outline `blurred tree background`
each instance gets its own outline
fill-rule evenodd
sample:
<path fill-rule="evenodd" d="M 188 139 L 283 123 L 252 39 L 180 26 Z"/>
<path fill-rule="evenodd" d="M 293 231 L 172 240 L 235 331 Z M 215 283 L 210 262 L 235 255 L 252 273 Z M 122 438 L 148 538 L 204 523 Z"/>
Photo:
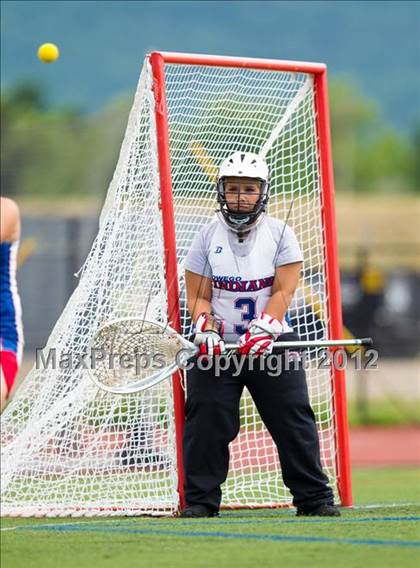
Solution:
<path fill-rule="evenodd" d="M 338 191 L 354 191 L 363 193 L 376 192 L 396 193 L 405 192 L 420 192 L 420 180 L 418 162 L 420 151 L 420 121 L 407 135 L 387 125 L 376 102 L 363 96 L 353 84 L 345 80 L 335 80 L 330 83 L 330 105 L 336 187 Z"/>
<path fill-rule="evenodd" d="M 80 196 L 102 198 L 106 191 L 116 163 L 130 107 L 129 97 L 119 98 L 96 114 L 86 115 L 76 109 L 48 106 L 42 87 L 33 83 L 22 83 L 9 90 L 3 91 L 1 99 L 1 134 L 2 142 L 1 165 L 1 182 L 4 193 L 9 196 L 39 198 L 52 196 L 57 197 Z"/>
<path fill-rule="evenodd" d="M 11 196 L 32 198 L 81 196 L 102 199 L 106 191 L 116 163 L 131 103 L 130 95 L 120 97 L 95 114 L 85 114 L 76 108 L 53 107 L 49 104 L 42 86 L 32 83 L 21 83 L 1 93 L 1 134 L 2 144 L 1 167 L 1 182 L 4 193 Z M 336 79 L 330 82 L 330 100 L 336 189 L 340 192 L 383 193 L 420 192 L 420 121 L 406 134 L 387 125 L 376 102 L 367 98 L 347 79 Z"/>

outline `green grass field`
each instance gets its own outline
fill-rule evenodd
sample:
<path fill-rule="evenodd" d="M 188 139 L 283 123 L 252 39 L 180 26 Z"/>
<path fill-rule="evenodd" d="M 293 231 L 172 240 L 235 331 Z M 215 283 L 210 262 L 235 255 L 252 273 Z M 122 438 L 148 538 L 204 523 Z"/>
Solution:
<path fill-rule="evenodd" d="M 368 567 L 406 566 L 420 566 L 420 475 L 415 469 L 371 469 L 354 471 L 355 508 L 344 510 L 341 519 L 295 518 L 293 510 L 225 511 L 220 518 L 191 520 L 157 518 L 2 519 L 1 552 L 2 568 L 108 567 L 131 568 L 135 566 L 174 568 L 205 567 L 234 567 L 309 566 L 360 567 L 362 562 Z"/>

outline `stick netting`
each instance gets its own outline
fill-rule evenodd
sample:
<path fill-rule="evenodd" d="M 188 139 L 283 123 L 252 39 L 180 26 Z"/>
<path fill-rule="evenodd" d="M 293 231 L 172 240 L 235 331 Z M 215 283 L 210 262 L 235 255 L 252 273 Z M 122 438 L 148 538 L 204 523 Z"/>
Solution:
<path fill-rule="evenodd" d="M 180 335 L 167 326 L 163 326 L 143 319 L 134 320 L 132 318 L 113 321 L 101 328 L 95 335 L 92 341 L 92 348 L 100 354 L 99 360 L 91 370 L 92 377 L 100 387 L 118 394 L 122 392 L 134 392 L 150 388 L 162 380 L 160 377 L 166 373 L 170 376 L 175 368 L 173 364 L 181 358 L 194 353 L 194 349 L 186 350 L 186 344 Z"/>
<path fill-rule="evenodd" d="M 117 166 L 102 213 L 98 235 L 82 271 L 79 285 L 56 325 L 44 351 L 44 359 L 55 352 L 56 368 L 33 369 L 2 416 L 2 515 L 71 515 L 172 514 L 178 506 L 176 459 L 172 390 L 169 380 L 140 394 L 122 396 L 99 392 L 84 370 L 64 356 L 84 355 L 97 328 L 116 318 L 145 317 L 165 323 L 174 316 L 167 313 L 162 218 L 159 208 L 159 182 L 151 69 L 145 62 Z M 310 75 L 282 72 L 172 64 L 166 66 L 166 92 L 169 116 L 170 148 L 183 334 L 188 336 L 191 331 L 184 298 L 183 261 L 196 232 L 213 218 L 216 202 L 214 181 L 218 163 L 235 150 L 260 152 L 264 147 L 271 172 L 270 214 L 288 222 L 296 232 L 305 257 L 302 279 L 290 312 L 292 323 L 303 339 L 328 339 L 328 313 L 325 287 L 323 235 L 313 89 Z M 223 491 L 224 506 L 270 506 L 291 503 L 291 496 L 283 484 L 276 450 L 248 394 L 242 398 L 242 426 L 238 438 L 231 444 L 231 470 Z M 311 351 L 307 380 L 320 434 L 323 468 L 336 488 L 332 393 L 329 370 L 319 368 L 319 353 Z"/>

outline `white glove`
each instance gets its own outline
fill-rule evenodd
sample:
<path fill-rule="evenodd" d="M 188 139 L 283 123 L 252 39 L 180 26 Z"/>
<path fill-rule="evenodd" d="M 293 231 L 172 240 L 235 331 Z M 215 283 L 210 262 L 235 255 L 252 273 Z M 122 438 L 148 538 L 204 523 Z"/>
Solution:
<path fill-rule="evenodd" d="M 290 330 L 289 326 L 284 326 L 280 321 L 262 311 L 256 319 L 251 321 L 248 330 L 240 337 L 238 350 L 241 355 L 265 356 L 271 354 L 273 349 L 273 344 L 280 334 Z"/>
<path fill-rule="evenodd" d="M 222 321 L 207 313 L 201 313 L 198 318 L 195 325 L 196 331 L 194 343 L 199 346 L 200 351 L 200 355 L 206 355 L 210 357 L 223 354 L 226 352 L 223 336 L 224 326 Z M 214 329 L 207 329 L 210 323 Z"/>

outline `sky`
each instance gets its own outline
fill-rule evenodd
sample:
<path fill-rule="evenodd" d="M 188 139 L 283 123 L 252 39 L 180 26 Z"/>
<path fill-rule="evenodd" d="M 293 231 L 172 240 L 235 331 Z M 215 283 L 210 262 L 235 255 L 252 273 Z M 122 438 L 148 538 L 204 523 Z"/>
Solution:
<path fill-rule="evenodd" d="M 332 77 L 345 76 L 358 85 L 363 94 L 376 100 L 390 123 L 406 129 L 420 116 L 418 101 L 420 97 L 419 70 L 420 2 L 368 1 L 181 1 L 28 1 L 5 0 L 1 4 L 2 25 L 1 46 L 1 72 L 2 86 L 7 87 L 27 78 L 45 85 L 51 103 L 74 106 L 88 112 L 94 112 L 122 93 L 134 91 L 145 55 L 152 50 L 179 51 L 326 62 Z M 57 43 L 61 52 L 60 60 L 50 65 L 41 64 L 36 56 L 37 46 L 46 41 Z"/>

